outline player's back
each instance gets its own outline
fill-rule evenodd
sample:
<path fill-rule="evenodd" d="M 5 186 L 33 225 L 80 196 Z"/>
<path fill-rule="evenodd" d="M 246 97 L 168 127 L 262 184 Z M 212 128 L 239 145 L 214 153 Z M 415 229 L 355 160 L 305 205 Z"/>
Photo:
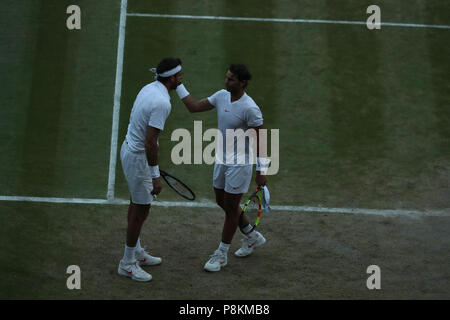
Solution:
<path fill-rule="evenodd" d="M 156 108 L 165 108 L 164 113 L 170 112 L 170 97 L 164 85 L 158 81 L 153 82 L 148 84 L 141 89 L 136 98 L 131 112 L 126 139 L 130 148 L 134 151 L 145 151 L 145 138 L 147 127 L 151 121 L 152 114 L 155 114 Z"/>

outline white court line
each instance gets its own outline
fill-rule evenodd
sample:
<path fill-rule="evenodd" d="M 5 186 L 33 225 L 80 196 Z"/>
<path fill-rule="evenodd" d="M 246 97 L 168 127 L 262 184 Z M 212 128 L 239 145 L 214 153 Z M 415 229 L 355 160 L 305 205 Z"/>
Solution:
<path fill-rule="evenodd" d="M 122 0 L 121 7 L 118 44 L 117 54 L 116 77 L 114 99 L 113 118 L 111 138 L 110 160 L 109 167 L 109 171 L 107 195 L 107 199 L 114 199 L 115 180 L 116 176 L 115 174 L 116 170 L 118 137 L 119 120 L 120 112 L 120 105 L 122 81 L 123 65 L 125 34 L 126 20 L 127 0 Z"/>
<path fill-rule="evenodd" d="M 295 23 L 305 23 L 328 24 L 362 25 L 366 26 L 366 22 L 360 21 L 327 20 L 307 19 L 295 19 L 273 18 L 265 18 L 243 17 L 208 16 L 182 15 L 163 14 L 141 13 L 127 13 L 127 16 L 134 17 L 163 18 L 183 19 L 206 20 L 238 21 L 268 22 Z M 450 25 L 435 25 L 425 24 L 403 23 L 381 22 L 381 27 L 400 27 L 423 28 L 450 29 Z"/>
<path fill-rule="evenodd" d="M 394 210 L 385 210 L 357 208 L 329 208 L 325 207 L 295 206 L 271 205 L 272 211 L 306 212 L 331 213 L 344 213 L 386 216 L 450 216 L 450 209 L 434 210 L 427 210 L 423 211 L 415 210 L 404 210 L 400 209 Z M 0 201 L 38 202 L 47 203 L 74 204 L 87 204 L 110 205 L 128 205 L 130 200 L 118 199 L 98 199 L 76 198 L 35 197 L 13 196 L 0 196 Z M 194 202 L 157 201 L 153 201 L 152 206 L 169 207 L 211 208 L 216 209 L 220 208 L 215 203 L 210 201 Z"/>
<path fill-rule="evenodd" d="M 108 204 L 112 203 L 112 200 L 102 199 L 98 199 L 76 198 L 68 198 L 46 197 L 36 197 L 14 196 L 0 196 L 0 201 L 28 202 L 54 203 L 67 204 Z"/>

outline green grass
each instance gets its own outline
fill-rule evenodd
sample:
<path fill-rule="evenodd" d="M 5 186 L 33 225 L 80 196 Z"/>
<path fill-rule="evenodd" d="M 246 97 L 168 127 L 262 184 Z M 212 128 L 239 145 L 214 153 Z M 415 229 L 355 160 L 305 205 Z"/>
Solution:
<path fill-rule="evenodd" d="M 449 83 L 436 61 L 445 61 L 447 50 L 434 50 L 449 39 L 449 33 L 410 29 L 385 29 L 377 33 L 358 26 L 279 24 L 243 22 L 172 20 L 129 18 L 125 65 L 120 138 L 125 135 L 130 110 L 136 93 L 152 76 L 146 71 L 150 61 L 158 61 L 159 57 L 166 55 L 183 57 L 185 84 L 196 98 L 203 98 L 222 88 L 224 74 L 229 62 L 246 61 L 255 75 L 247 91 L 260 106 L 264 114 L 266 128 L 280 130 L 280 172 L 269 179 L 277 203 L 289 204 L 368 207 L 373 208 L 448 208 L 448 168 L 449 158 L 448 139 L 449 112 L 441 107 L 450 101 L 448 95 L 442 95 Z M 193 120 L 203 120 L 203 130 L 215 126 L 215 111 L 192 116 L 173 94 L 173 110 L 161 139 L 161 163 L 183 176 L 195 186 L 200 197 L 211 199 L 211 166 L 188 165 L 176 168 L 170 163 L 170 150 L 177 142 L 170 142 L 170 133 L 181 126 L 193 132 Z M 128 192 L 123 177 L 118 174 L 118 195 L 125 198 Z M 162 28 L 166 33 L 148 37 L 148 31 Z M 418 38 L 422 39 L 411 52 L 409 44 Z M 201 37 L 197 37 L 204 29 L 209 31 Z M 407 66 L 420 66 L 421 72 Z"/>
<path fill-rule="evenodd" d="M 0 141 L 2 146 L 0 174 L 3 178 L 1 184 L 1 193 L 6 195 L 105 197 L 108 173 L 109 149 L 111 129 L 118 29 L 116 27 L 119 6 L 104 2 L 81 1 L 82 13 L 82 29 L 78 31 L 68 31 L 65 25 L 65 10 L 71 1 L 37 1 L 9 2 L 2 4 L 2 29 L 11 31 L 2 37 L 1 45 L 7 54 L 1 56 L 6 69 L 0 77 L 3 88 L 1 94 L 3 103 L 0 112 L 2 130 Z"/>
<path fill-rule="evenodd" d="M 154 78 L 148 70 L 166 55 L 182 58 L 186 88 L 199 100 L 224 87 L 224 76 L 230 62 L 245 62 L 254 74 L 247 91 L 262 109 L 267 129 L 280 129 L 280 169 L 278 175 L 267 177 L 274 204 L 383 209 L 450 209 L 450 79 L 449 30 L 383 27 L 380 31 L 369 31 L 364 26 L 187 20 L 127 17 L 119 130 L 119 147 L 125 136 L 132 104 L 139 90 Z M 448 218 L 429 218 L 415 220 L 348 215 L 273 213 L 262 224 L 274 245 L 251 260 L 233 261 L 230 270 L 213 279 L 200 271 L 205 259 L 214 249 L 219 239 L 222 215 L 216 210 L 156 207 L 143 235 L 159 254 L 167 255 L 168 264 L 154 269 L 154 283 L 135 291 L 132 282 L 117 278 L 115 269 L 123 248 L 126 207 L 17 203 L 1 202 L 0 207 L 0 264 L 12 276 L 0 284 L 1 298 L 97 299 L 134 298 L 168 299 L 243 298 L 443 298 L 448 291 L 445 255 L 448 250 Z M 56 0 L 3 0 L 0 15 L 1 36 L 0 111 L 0 195 L 105 198 L 107 188 L 115 78 L 120 1 L 77 1 L 82 11 L 82 30 L 70 31 L 65 27 L 66 7 L 73 2 Z M 198 1 L 162 0 L 148 2 L 129 0 L 128 12 L 366 21 L 368 2 L 353 1 Z M 216 127 L 216 111 L 191 115 L 172 91 L 172 112 L 160 137 L 160 166 L 189 183 L 200 200 L 212 200 L 212 165 L 173 165 L 169 157 L 176 143 L 169 140 L 174 129 L 185 128 L 192 132 L 194 120 L 203 120 L 203 130 Z M 442 1 L 382 1 L 377 1 L 382 10 L 382 21 L 450 25 L 449 5 Z M 383 266 L 388 280 L 382 293 L 368 293 L 364 286 L 366 266 L 378 262 Z M 78 292 L 65 289 L 65 270 L 70 263 L 82 266 L 83 290 Z M 130 196 L 118 161 L 115 192 L 118 198 L 126 199 Z M 166 186 L 159 199 L 180 201 Z M 184 271 L 182 251 L 191 263 Z M 247 287 L 262 281 L 268 281 L 267 287 Z M 248 270 L 264 264 L 260 274 Z M 287 268 L 292 263 L 299 269 L 292 274 Z M 210 282 L 219 289 L 216 293 L 208 289 Z M 282 269 L 282 276 L 270 277 Z M 178 226 L 175 238 L 171 227 Z"/>

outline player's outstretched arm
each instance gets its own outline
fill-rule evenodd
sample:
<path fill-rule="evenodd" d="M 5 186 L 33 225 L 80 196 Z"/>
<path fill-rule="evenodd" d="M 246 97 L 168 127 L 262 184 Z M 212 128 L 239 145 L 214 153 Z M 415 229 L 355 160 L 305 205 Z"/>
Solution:
<path fill-rule="evenodd" d="M 182 100 L 182 101 L 191 113 L 208 111 L 214 108 L 206 98 L 199 101 L 197 101 L 190 95 L 183 99 Z"/>
<path fill-rule="evenodd" d="M 214 108 L 214 106 L 210 103 L 208 99 L 202 99 L 198 101 L 193 98 L 191 94 L 187 91 L 183 84 L 180 84 L 177 88 L 176 90 L 178 95 L 187 108 L 191 113 L 202 112 L 210 110 Z"/>

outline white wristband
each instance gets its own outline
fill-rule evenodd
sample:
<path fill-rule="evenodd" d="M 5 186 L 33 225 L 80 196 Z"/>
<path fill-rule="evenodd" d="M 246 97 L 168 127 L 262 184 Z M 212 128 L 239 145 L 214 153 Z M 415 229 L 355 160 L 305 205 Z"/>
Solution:
<path fill-rule="evenodd" d="M 153 166 L 149 166 L 152 179 L 159 178 L 160 176 L 159 166 L 157 165 Z"/>
<path fill-rule="evenodd" d="M 266 158 L 258 157 L 256 159 L 256 171 L 261 171 L 266 172 L 268 168 L 270 163 L 270 159 Z"/>
<path fill-rule="evenodd" d="M 184 86 L 185 85 L 181 84 L 176 88 L 176 91 L 180 99 L 183 99 L 189 95 L 190 95 L 190 94 Z"/>

